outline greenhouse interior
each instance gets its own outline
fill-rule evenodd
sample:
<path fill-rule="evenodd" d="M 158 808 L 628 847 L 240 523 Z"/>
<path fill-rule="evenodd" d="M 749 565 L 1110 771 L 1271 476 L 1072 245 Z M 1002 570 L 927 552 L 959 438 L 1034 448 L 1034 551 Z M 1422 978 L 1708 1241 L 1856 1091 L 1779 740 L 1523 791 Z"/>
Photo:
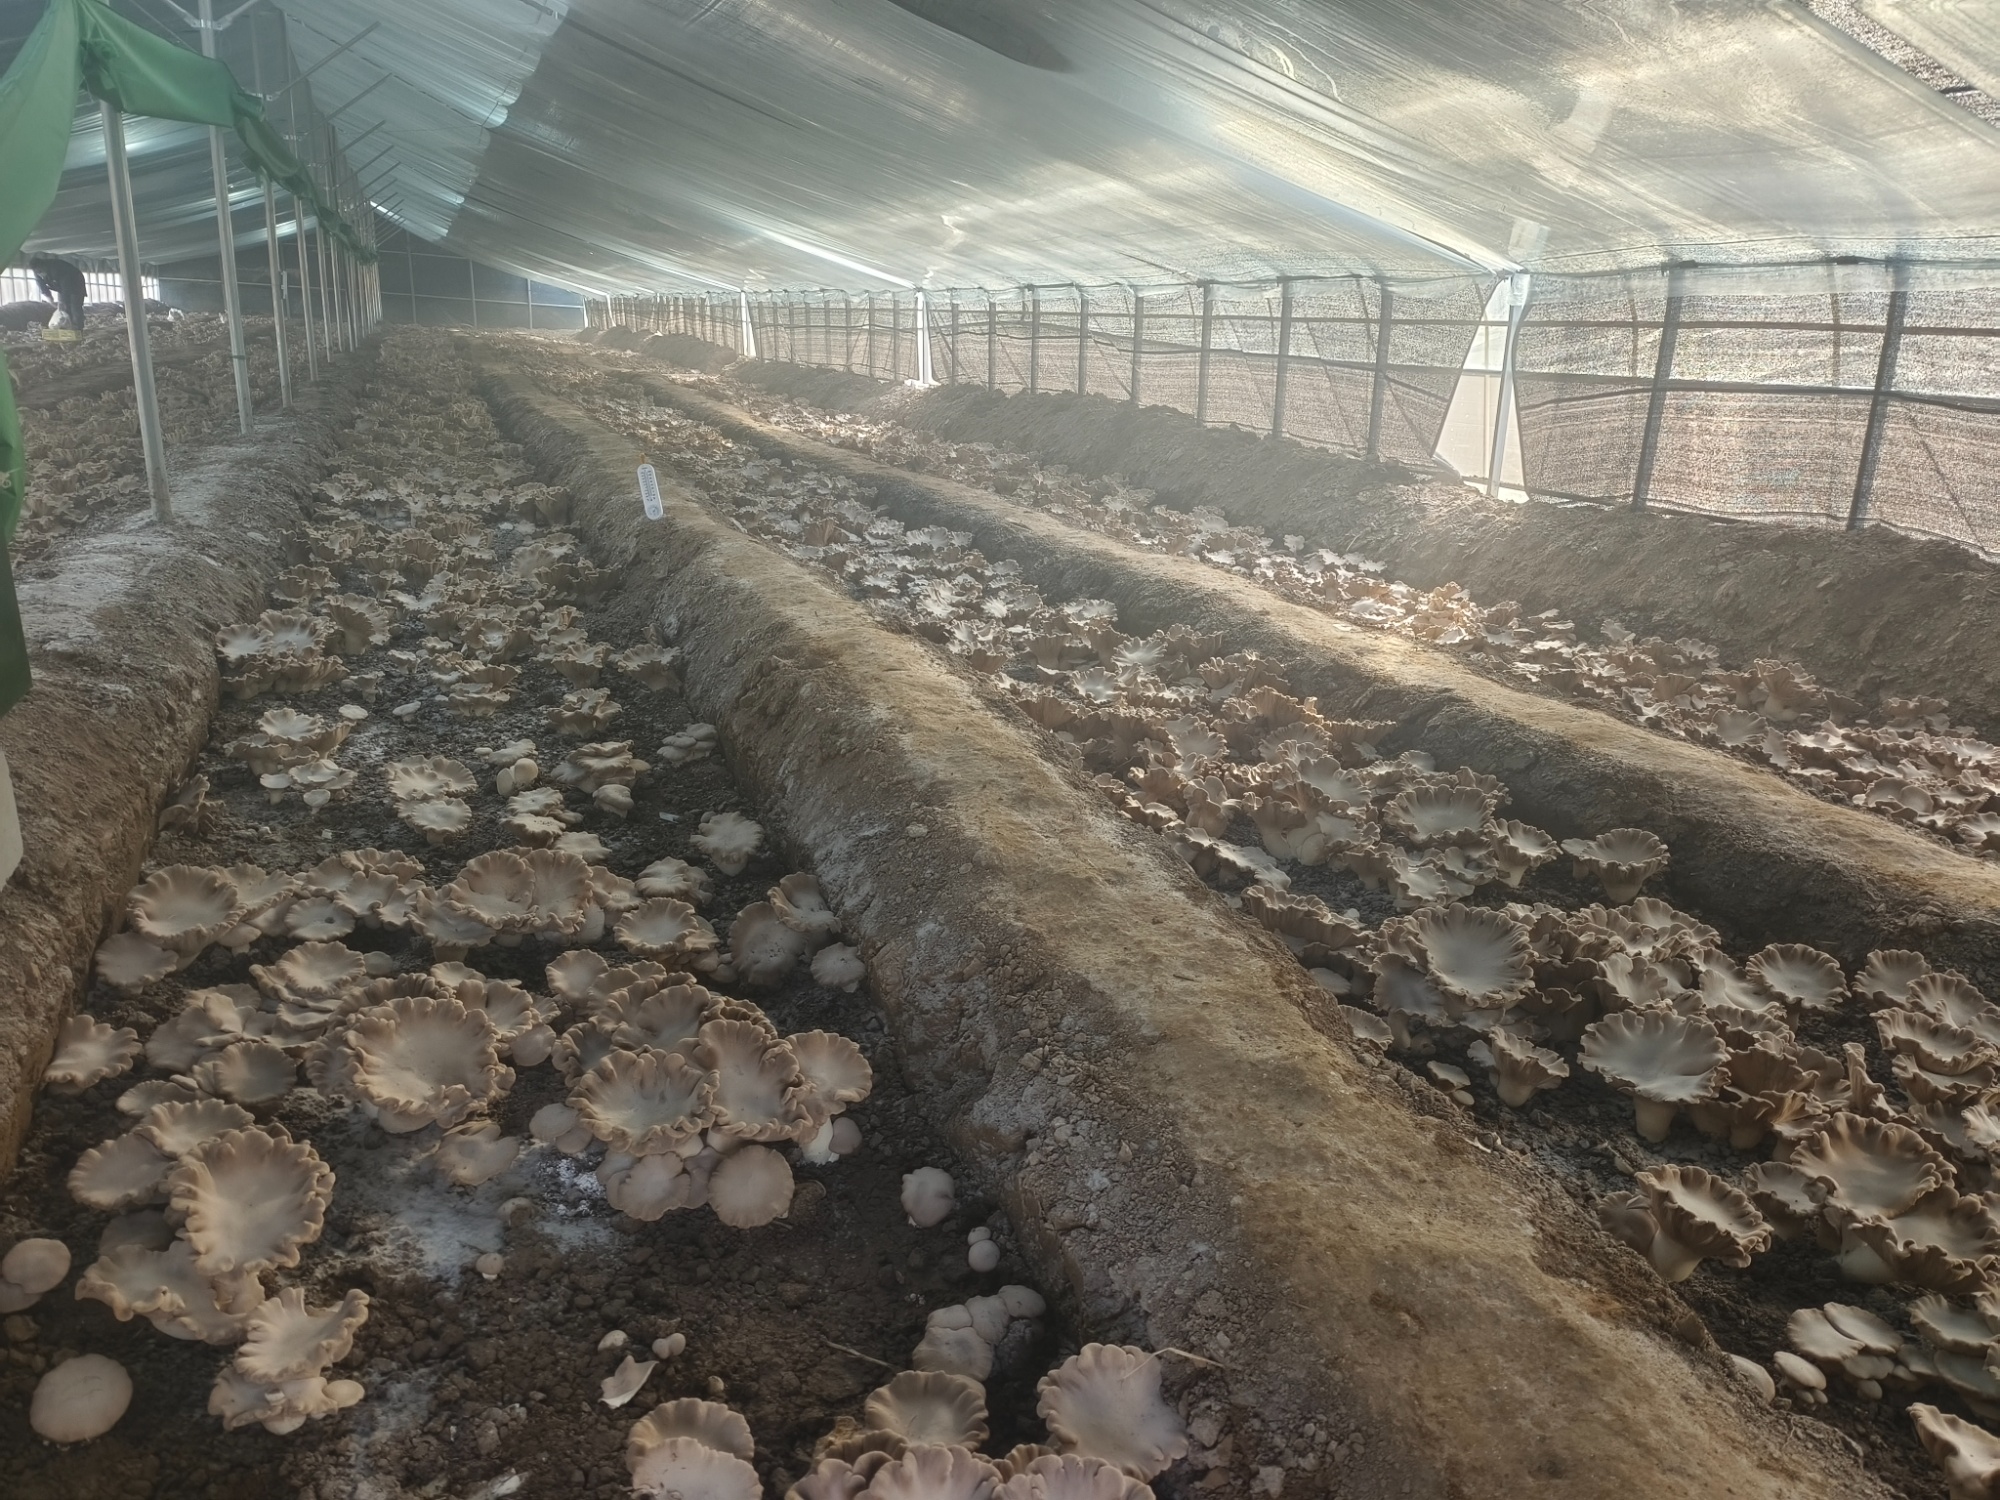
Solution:
<path fill-rule="evenodd" d="M 7 1500 L 610 1500 L 2000 1500 L 2000 4 L 1934 0 L 0 0 L 0 1495 Z"/>

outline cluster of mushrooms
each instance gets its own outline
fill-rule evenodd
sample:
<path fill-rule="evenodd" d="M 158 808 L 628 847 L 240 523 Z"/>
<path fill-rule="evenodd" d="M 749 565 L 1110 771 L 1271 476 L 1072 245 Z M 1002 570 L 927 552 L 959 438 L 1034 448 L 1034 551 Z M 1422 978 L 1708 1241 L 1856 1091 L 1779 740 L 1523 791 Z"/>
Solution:
<path fill-rule="evenodd" d="M 145 505 L 144 460 L 136 422 L 122 320 L 96 315 L 78 343 L 45 343 L 38 334 L 9 337 L 8 362 L 27 397 L 72 373 L 126 369 L 127 379 L 100 390 L 28 408 L 24 413 L 24 434 L 34 478 L 25 495 L 17 546 L 26 548 L 71 530 L 98 509 L 137 509 Z M 149 319 L 163 436 L 169 448 L 182 448 L 236 428 L 235 389 L 226 324 L 219 315 Z M 267 320 L 251 319 L 265 334 L 251 334 L 247 343 L 253 397 L 261 411 L 275 408 L 279 394 L 275 354 Z"/>
<path fill-rule="evenodd" d="M 839 477 L 756 458 L 703 424 L 598 398 L 593 404 L 675 461 L 745 529 L 840 577 L 880 613 L 1000 680 L 1028 716 L 1073 744 L 1127 817 L 1161 832 L 1194 869 L 1280 937 L 1334 997 L 1359 1041 L 1399 1054 L 1468 1106 L 1476 1068 L 1510 1110 L 1587 1072 L 1631 1099 L 1636 1135 L 1657 1146 L 1682 1124 L 1738 1152 L 1768 1154 L 1737 1177 L 1672 1162 L 1634 1175 L 1636 1191 L 1605 1198 L 1599 1217 L 1669 1280 L 1684 1280 L 1703 1260 L 1741 1268 L 1776 1240 L 1812 1235 L 1854 1281 L 1909 1293 L 1912 1321 L 1946 1297 L 2000 1296 L 2000 1209 L 1986 1196 L 2000 1147 L 2000 1012 L 1959 975 L 1933 973 L 1918 953 L 1878 952 L 1852 977 L 1829 955 L 1792 943 L 1732 957 L 1713 928 L 1640 891 L 1669 861 L 1666 845 L 1642 829 L 1565 842 L 1500 814 L 1505 786 L 1467 769 L 1441 773 L 1421 751 L 1385 761 L 1373 743 L 1389 725 L 1326 719 L 1267 662 L 1179 627 L 1141 639 L 1122 635 L 1105 600 L 1049 606 L 1011 562 L 988 563 L 961 533 L 909 528 L 875 511 Z M 1904 1390 L 1930 1382 L 2000 1418 L 2000 1364 L 1947 1350 L 1898 1365 Z M 1538 866 L 1563 857 L 1602 887 L 1608 905 L 1467 904 L 1484 887 L 1517 888 Z M 1376 927 L 1290 888 L 1295 870 L 1338 864 L 1390 897 L 1397 914 Z M 1798 1039 L 1798 1028 L 1858 1007 L 1872 1010 L 1899 1101 L 1870 1075 L 1868 1050 L 1854 1042 L 1826 1052 Z M 1797 1350 L 1750 1378 L 1811 1406 L 1819 1366 Z M 1946 1429 L 1921 1406 L 1913 1408 L 1929 1445 Z M 1852 1394 L 1881 1398 L 1864 1380 Z"/>
<path fill-rule="evenodd" d="M 1037 1410 L 1049 1429 L 1048 1444 L 1020 1444 L 997 1458 L 979 1452 L 990 1433 L 982 1378 L 948 1369 L 931 1348 L 943 1333 L 984 1350 L 987 1369 L 994 1349 L 1042 1313 L 1041 1298 L 1025 1287 L 1013 1286 L 934 1313 L 909 1369 L 867 1396 L 860 1421 L 844 1416 L 814 1447 L 812 1468 L 786 1491 L 786 1500 L 1131 1500 L 1147 1500 L 1150 1480 L 1189 1451 L 1187 1432 L 1178 1412 L 1161 1396 L 1161 1356 L 1135 1347 L 1089 1343 L 1039 1381 Z M 744 1417 L 721 1403 L 685 1398 L 660 1404 L 632 1426 L 625 1451 L 635 1494 L 684 1500 L 757 1500 L 763 1491 L 753 1466 L 754 1439 Z"/>
<path fill-rule="evenodd" d="M 892 421 L 831 412 L 731 383 L 728 395 L 773 423 L 880 460 L 1010 495 L 1061 520 L 1141 548 L 1197 559 L 1363 627 L 1391 631 L 1451 649 L 1496 676 L 1599 708 L 1660 732 L 1709 744 L 1776 771 L 1814 794 L 1869 810 L 1948 839 L 1967 852 L 2000 859 L 2000 748 L 1951 723 L 1945 700 L 1883 696 L 1873 710 L 1817 683 L 1796 664 L 1759 659 L 1744 670 L 1725 670 L 1714 647 L 1697 640 L 1638 639 L 1614 621 L 1603 621 L 1598 642 L 1587 642 L 1555 611 L 1529 616 L 1510 603 L 1483 608 L 1455 583 L 1426 591 L 1384 578 L 1383 564 L 1234 525 L 1213 509 L 1180 510 L 1155 504 L 1153 493 L 1108 479 L 1097 481 L 985 445 L 946 442 Z"/>
<path fill-rule="evenodd" d="M 852 992 L 867 972 L 812 875 L 788 874 L 717 932 L 713 872 L 739 876 L 767 846 L 763 826 L 738 811 L 710 812 L 690 842 L 707 866 L 666 855 L 622 876 L 597 832 L 630 817 L 633 786 L 654 767 L 600 733 L 621 711 L 597 678 L 612 671 L 639 692 L 678 686 L 673 652 L 647 641 L 621 652 L 588 638 L 579 608 L 608 585 L 562 531 L 566 497 L 486 461 L 454 489 L 433 465 L 405 484 L 331 480 L 265 615 L 218 633 L 225 683 L 236 700 L 282 699 L 217 750 L 262 797 L 308 825 L 337 800 L 377 799 L 426 851 L 461 838 L 492 846 L 434 877 L 422 859 L 397 849 L 337 849 L 304 870 L 182 863 L 155 868 L 131 893 L 94 966 L 99 983 L 136 999 L 201 962 L 240 965 L 241 981 L 192 988 L 148 1035 L 76 1014 L 64 1026 L 44 1085 L 71 1094 L 145 1067 L 115 1103 L 130 1128 L 81 1154 L 67 1181 L 76 1201 L 109 1217 L 75 1294 L 176 1337 L 232 1349 L 208 1400 L 223 1425 L 288 1433 L 361 1400 L 362 1385 L 335 1372 L 369 1313 L 358 1288 L 321 1307 L 285 1281 L 321 1234 L 335 1185 L 329 1165 L 276 1116 L 303 1089 L 418 1145 L 441 1183 L 477 1189 L 531 1153 L 588 1158 L 609 1204 L 636 1220 L 709 1206 L 723 1223 L 746 1228 L 784 1216 L 793 1196 L 792 1159 L 827 1165 L 860 1145 L 848 1108 L 870 1093 L 871 1068 L 853 1041 L 824 1029 L 783 1036 L 759 1007 L 726 991 L 773 989 L 807 966 L 820 984 Z M 571 689 L 547 714 L 546 752 L 520 737 L 467 758 L 393 752 L 421 741 L 426 723 L 489 718 L 507 707 L 527 658 L 548 665 Z M 98 1436 L 124 1412 L 132 1381 L 116 1362 L 91 1353 L 49 1370 L 37 1392 L 35 1430 L 60 1442 Z M 70 1275 L 68 1247 L 31 1238 L 0 1259 L 0 1307 L 27 1307 Z M 567 1097 L 534 1113 L 525 1138 L 504 1134 L 497 1114 L 523 1067 L 559 1072 Z M 195 777 L 161 816 L 162 830 L 200 840 L 231 816 L 206 777 Z M 492 433 L 482 406 L 437 421 L 412 420 L 433 455 L 477 449 Z M 714 728 L 696 723 L 668 737 L 654 761 L 670 772 L 714 753 Z M 519 973 L 522 949 L 542 963 L 545 985 L 495 977 L 474 966 L 491 953 Z M 378 717 L 385 687 L 411 700 Z"/>

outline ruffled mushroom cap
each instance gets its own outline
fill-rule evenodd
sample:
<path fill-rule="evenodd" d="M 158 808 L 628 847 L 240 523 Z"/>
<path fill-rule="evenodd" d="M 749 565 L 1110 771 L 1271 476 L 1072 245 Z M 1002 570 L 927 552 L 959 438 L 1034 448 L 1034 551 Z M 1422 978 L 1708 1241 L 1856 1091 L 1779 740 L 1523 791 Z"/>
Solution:
<path fill-rule="evenodd" d="M 1829 1303 L 1822 1307 L 1806 1307 L 1793 1312 L 1787 1324 L 1787 1339 L 1793 1349 L 1825 1370 L 1837 1370 L 1856 1381 L 1884 1379 L 1893 1369 L 1905 1341 L 1893 1328 L 1866 1310 L 1839 1303 Z"/>
<path fill-rule="evenodd" d="M 822 986 L 852 994 L 867 976 L 867 968 L 857 949 L 846 944 L 834 943 L 821 949 L 813 958 L 810 969 L 813 979 Z"/>
<path fill-rule="evenodd" d="M 1383 823 L 1404 835 L 1417 848 L 1453 845 L 1469 846 L 1484 840 L 1493 804 L 1492 799 L 1479 788 L 1443 785 L 1429 785 L 1404 790 L 1389 801 L 1383 811 Z"/>
<path fill-rule="evenodd" d="M 614 1051 L 588 1071 L 569 1099 L 583 1124 L 611 1149 L 641 1156 L 670 1151 L 715 1122 L 716 1075 L 675 1053 Z"/>
<path fill-rule="evenodd" d="M 715 1020 L 702 1025 L 693 1053 L 694 1062 L 715 1075 L 714 1109 L 718 1128 L 726 1135 L 763 1142 L 794 1138 L 816 1126 L 806 1106 L 804 1084 L 797 1059 L 787 1044 L 773 1041 L 766 1029 L 748 1020 Z"/>
<path fill-rule="evenodd" d="M 684 1398 L 659 1404 L 631 1426 L 625 1450 L 627 1465 L 636 1475 L 641 1459 L 663 1443 L 677 1439 L 690 1439 L 749 1463 L 754 1456 L 754 1440 L 746 1419 L 725 1404 L 692 1398 Z"/>
<path fill-rule="evenodd" d="M 232 1344 L 242 1340 L 250 1316 L 266 1298 L 257 1277 L 249 1272 L 210 1277 L 197 1268 L 194 1247 L 179 1236 L 157 1251 L 142 1243 L 125 1243 L 107 1250 L 78 1279 L 76 1298 L 104 1302 L 120 1322 L 141 1315 L 170 1337 L 216 1344 Z"/>
<path fill-rule="evenodd" d="M 1997 1331 L 1978 1309 L 1961 1309 L 1944 1296 L 1933 1294 L 1916 1298 L 1908 1308 L 1911 1322 L 1926 1341 L 1937 1348 L 1952 1352 L 1983 1357 L 1994 1342 Z"/>
<path fill-rule="evenodd" d="M 1932 1190 L 1905 1212 L 1886 1220 L 1842 1219 L 1839 1260 L 1843 1275 L 1869 1283 L 1895 1282 L 1951 1294 L 1970 1294 L 1989 1286 L 2000 1269 L 2000 1213 L 1986 1197 L 1959 1194 L 1948 1186 Z M 2000 1400 L 2000 1382 L 1990 1394 Z"/>
<path fill-rule="evenodd" d="M 698 1193 L 706 1195 L 706 1179 L 698 1183 L 680 1156 L 671 1152 L 639 1157 L 613 1150 L 602 1159 L 595 1174 L 604 1188 L 607 1203 L 628 1216 L 646 1222 L 655 1221 L 669 1211 L 693 1206 Z"/>
<path fill-rule="evenodd" d="M 793 1174 L 783 1155 L 764 1146 L 747 1145 L 725 1156 L 707 1179 L 707 1200 L 721 1221 L 733 1228 L 752 1229 L 787 1215 L 794 1191 Z"/>
<path fill-rule="evenodd" d="M 133 932 L 124 932 L 112 936 L 99 946 L 95 955 L 95 972 L 101 980 L 124 993 L 135 993 L 172 972 L 177 966 L 177 954 Z"/>
<path fill-rule="evenodd" d="M 77 1094 L 102 1080 L 125 1072 L 141 1049 L 137 1032 L 130 1028 L 115 1028 L 98 1022 L 91 1016 L 80 1013 L 67 1018 L 59 1032 L 54 1053 L 42 1076 L 45 1085 L 56 1093 Z"/>
<path fill-rule="evenodd" d="M 317 1375 L 274 1384 L 254 1381 L 230 1364 L 219 1372 L 208 1402 L 208 1412 L 221 1418 L 225 1430 L 234 1430 L 256 1423 L 277 1436 L 297 1431 L 307 1420 L 328 1417 L 357 1403 L 366 1392 L 358 1382 L 346 1379 L 329 1381 Z"/>
<path fill-rule="evenodd" d="M 419 800 L 403 800 L 398 803 L 398 816 L 413 829 L 423 834 L 427 842 L 434 845 L 441 844 L 460 836 L 470 828 L 473 814 L 470 805 L 460 798 L 439 797 Z"/>
<path fill-rule="evenodd" d="M 813 947 L 813 940 L 805 931 L 784 920 L 771 902 L 757 902 L 743 908 L 731 925 L 729 939 L 731 963 L 739 979 L 748 987 L 765 990 L 782 982 Z"/>
<path fill-rule="evenodd" d="M 1986 1430 L 1928 1404 L 1912 1403 L 1907 1409 L 1923 1447 L 1945 1475 L 1951 1500 L 1993 1500 L 2000 1491 L 2000 1438 Z"/>
<path fill-rule="evenodd" d="M 332 999 L 369 978 L 363 957 L 339 942 L 307 942 L 288 951 L 271 966 L 252 966 L 250 973 L 258 988 L 273 999 L 313 1000 Z"/>
<path fill-rule="evenodd" d="M 1190 1450 L 1186 1431 L 1178 1414 L 1162 1397 L 1159 1357 L 1136 1347 L 1092 1344 L 1087 1345 L 1039 1382 L 1037 1407 L 1061 1452 L 1087 1454 L 1113 1464 L 1140 1481 L 1149 1481 Z"/>
<path fill-rule="evenodd" d="M 1811 1011 L 1834 1009 L 1845 996 L 1846 986 L 1839 964 L 1829 956 L 1804 945 L 1778 944 L 1765 947 L 1745 962 L 1745 975 L 1793 1009 Z"/>
<path fill-rule="evenodd" d="M 1569 1066 L 1558 1053 L 1534 1045 L 1524 1037 L 1504 1028 L 1496 1028 L 1484 1038 L 1485 1060 L 1492 1073 L 1495 1089 L 1502 1102 L 1512 1108 L 1523 1108 L 1537 1092 L 1553 1089 L 1569 1076 Z"/>
<path fill-rule="evenodd" d="M 624 1048 L 691 1053 L 700 1036 L 702 1025 L 721 1016 L 714 995 L 703 986 L 683 983 L 666 984 L 650 979 L 639 981 L 612 994 L 599 1013 L 599 1019 L 613 1028 L 616 1044 Z"/>
<path fill-rule="evenodd" d="M 1638 1174 L 1636 1179 L 1644 1194 L 1656 1228 L 1646 1253 L 1662 1278 L 1672 1283 L 1685 1279 L 1702 1259 L 1714 1259 L 1738 1268 L 1749 1266 L 1752 1256 L 1769 1247 L 1773 1235 L 1749 1197 L 1699 1167 L 1666 1166 Z"/>
<path fill-rule="evenodd" d="M 762 826 L 738 812 L 708 813 L 701 820 L 699 831 L 690 841 L 725 875 L 739 875 L 763 845 L 765 835 Z"/>
<path fill-rule="evenodd" d="M 993 1465 L 964 1445 L 912 1445 L 902 1456 L 883 1465 L 874 1474 L 863 1494 L 871 1500 L 989 1500 L 999 1479 Z"/>
<path fill-rule="evenodd" d="M 1869 953 L 1865 962 L 1852 981 L 1851 991 L 1873 1008 L 1900 1004 L 1904 1001 L 1912 984 L 1932 972 L 1931 967 L 1921 954 L 1906 950 L 1877 950 Z"/>
<path fill-rule="evenodd" d="M 743 1460 L 690 1437 L 676 1437 L 654 1445 L 632 1469 L 633 1494 L 675 1500 L 761 1500 L 762 1486 L 754 1467 Z"/>
<path fill-rule="evenodd" d="M 995 1500 L 1149 1500 L 1151 1489 L 1109 1462 L 1083 1454 L 1036 1456 L 1019 1465 L 995 1492 Z"/>
<path fill-rule="evenodd" d="M 806 873 L 795 873 L 782 878 L 767 894 L 768 901 L 781 920 L 795 931 L 807 937 L 815 949 L 833 940 L 839 933 L 839 919 L 831 909 L 816 878 Z"/>
<path fill-rule="evenodd" d="M 1454 904 L 1422 911 L 1407 919 L 1410 934 L 1420 950 L 1429 979 L 1447 995 L 1475 1008 L 1504 1006 L 1523 995 L 1532 985 L 1526 929 L 1497 911 Z"/>
<path fill-rule="evenodd" d="M 254 1124 L 254 1118 L 249 1111 L 236 1104 L 217 1098 L 203 1098 L 195 1101 L 162 1103 L 149 1109 L 132 1131 L 132 1135 L 149 1143 L 167 1157 L 182 1157 L 206 1141 L 227 1131 L 245 1128 Z"/>
<path fill-rule="evenodd" d="M 82 1153 L 66 1179 L 70 1195 L 85 1206 L 115 1213 L 160 1200 L 165 1194 L 166 1177 L 174 1161 L 140 1136 L 130 1133 L 110 1139 Z"/>
<path fill-rule="evenodd" d="M 711 882 L 707 873 L 699 867 L 674 857 L 663 857 L 648 865 L 636 878 L 637 893 L 642 897 L 676 899 L 698 907 L 704 905 L 712 896 Z"/>
<path fill-rule="evenodd" d="M 449 1127 L 512 1088 L 514 1072 L 500 1064 L 495 1030 L 483 1011 L 469 1011 L 455 999 L 403 997 L 354 1015 L 338 1044 L 348 1058 L 342 1091 L 354 1096 L 385 1130 L 400 1134 L 434 1123 Z"/>
<path fill-rule="evenodd" d="M 267 1103 L 284 1096 L 296 1084 L 297 1062 L 287 1051 L 260 1038 L 232 1043 L 216 1055 L 197 1064 L 189 1073 L 194 1082 L 206 1093 L 249 1104 Z"/>
<path fill-rule="evenodd" d="M 1648 831 L 1633 829 L 1614 829 L 1591 840 L 1565 840 L 1561 848 L 1573 858 L 1578 878 L 1593 876 L 1601 881 L 1610 901 L 1621 904 L 1633 900 L 1646 879 L 1666 868 L 1669 858 L 1668 846 Z"/>
<path fill-rule="evenodd" d="M 868 1428 L 896 1433 L 911 1445 L 958 1445 L 973 1448 L 987 1440 L 989 1430 L 984 1389 L 978 1381 L 944 1372 L 904 1371 L 869 1395 L 863 1407 L 863 1421 Z"/>
<path fill-rule="evenodd" d="M 652 898 L 622 915 L 613 931 L 620 945 L 651 958 L 674 963 L 692 963 L 715 956 L 719 943 L 713 928 L 686 903 L 669 898 Z"/>
<path fill-rule="evenodd" d="M 242 985 L 230 985 L 192 991 L 180 1013 L 154 1029 L 144 1045 L 147 1059 L 155 1068 L 183 1072 L 246 1035 L 250 1027 L 268 1018 L 261 1015 L 262 997 L 255 988 Z"/>
<path fill-rule="evenodd" d="M 182 1217 L 198 1270 L 211 1277 L 297 1265 L 301 1245 L 319 1239 L 335 1176 L 309 1145 L 281 1139 L 256 1128 L 225 1132 L 198 1145 L 167 1176 L 171 1208 Z"/>
<path fill-rule="evenodd" d="M 383 766 L 391 797 L 399 803 L 421 802 L 462 796 L 476 790 L 478 783 L 472 771 L 461 762 L 441 756 L 429 758 L 392 761 Z"/>
<path fill-rule="evenodd" d="M 502 1136 L 498 1123 L 488 1120 L 474 1120 L 447 1130 L 438 1147 L 436 1158 L 439 1168 L 449 1180 L 460 1186 L 473 1187 L 483 1184 L 511 1166 L 518 1157 L 521 1146 L 519 1138 Z"/>
<path fill-rule="evenodd" d="M 837 1115 L 848 1105 L 866 1099 L 872 1088 L 872 1069 L 860 1049 L 850 1038 L 832 1032 L 816 1031 L 791 1035 L 785 1040 L 804 1079 L 809 1096 L 808 1107 L 820 1115 Z"/>
<path fill-rule="evenodd" d="M 119 1363 L 96 1353 L 69 1358 L 46 1372 L 37 1383 L 29 1404 L 28 1421 L 35 1434 L 54 1443 L 83 1442 L 101 1436 L 116 1424 L 128 1408 L 134 1390 L 129 1375 Z"/>
<path fill-rule="evenodd" d="M 235 1358 L 235 1366 L 243 1375 L 260 1382 L 279 1383 L 321 1373 L 349 1353 L 357 1330 L 367 1321 L 370 1300 L 366 1292 L 351 1288 L 338 1303 L 317 1309 L 308 1307 L 304 1291 L 292 1287 L 265 1301 L 250 1315 L 245 1341 Z"/>
<path fill-rule="evenodd" d="M 1745 1172 L 1745 1191 L 1781 1240 L 1791 1240 L 1799 1237 L 1818 1220 L 1826 1197 L 1825 1186 L 1797 1167 L 1785 1162 L 1762 1162 L 1752 1166 Z"/>
<path fill-rule="evenodd" d="M 1516 820 L 1496 822 L 1490 834 L 1487 847 L 1489 856 L 1505 884 L 1517 888 L 1526 875 L 1555 857 L 1560 848 L 1558 841 L 1548 833 Z"/>
<path fill-rule="evenodd" d="M 1886 1219 L 1908 1211 L 1927 1194 L 1950 1181 L 1950 1171 L 1942 1156 L 1909 1127 L 1842 1113 L 1792 1151 L 1790 1163 L 1826 1188 L 1828 1204 L 1858 1219 Z"/>
<path fill-rule="evenodd" d="M 1625 1011 L 1595 1022 L 1584 1031 L 1579 1062 L 1634 1096 L 1637 1130 L 1648 1141 L 1664 1140 L 1678 1106 L 1715 1097 L 1729 1053 L 1712 1025 L 1703 1018 L 1672 1013 Z"/>
<path fill-rule="evenodd" d="M 247 912 L 230 880 L 216 870 L 182 864 L 160 869 L 135 888 L 128 899 L 127 916 L 132 932 L 188 960 L 243 921 Z"/>
<path fill-rule="evenodd" d="M 570 1028 L 558 1038 L 552 1051 L 552 1060 L 567 1084 L 573 1086 L 587 1073 L 619 1047 L 617 1022 L 611 1017 L 599 1017 Z"/>

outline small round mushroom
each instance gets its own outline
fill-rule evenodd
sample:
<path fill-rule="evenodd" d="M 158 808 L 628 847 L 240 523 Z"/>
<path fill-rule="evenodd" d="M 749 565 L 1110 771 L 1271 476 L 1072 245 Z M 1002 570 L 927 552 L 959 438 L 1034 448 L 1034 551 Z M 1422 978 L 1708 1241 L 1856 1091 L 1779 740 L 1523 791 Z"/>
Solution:
<path fill-rule="evenodd" d="M 30 1402 L 29 1424 L 39 1436 L 59 1444 L 87 1441 L 107 1433 L 123 1416 L 134 1394 L 130 1377 L 119 1363 L 99 1354 L 84 1354 L 64 1361 L 46 1372 L 37 1383 Z"/>
<path fill-rule="evenodd" d="M 847 944 L 833 943 L 821 949 L 814 957 L 810 966 L 810 971 L 815 981 L 825 987 L 848 993 L 854 992 L 867 976 L 866 966 L 857 949 Z"/>
<path fill-rule="evenodd" d="M 722 1222 L 736 1228 L 755 1228 L 788 1214 L 795 1186 L 790 1166 L 781 1154 L 762 1145 L 747 1145 L 725 1157 L 708 1178 L 708 1202 Z"/>
<path fill-rule="evenodd" d="M 26 1238 L 16 1243 L 0 1261 L 0 1314 L 23 1311 L 63 1281 L 70 1269 L 71 1255 L 63 1241 L 47 1238 Z"/>
<path fill-rule="evenodd" d="M 932 1227 L 947 1218 L 956 1207 L 955 1186 L 950 1174 L 939 1168 L 925 1167 L 904 1175 L 901 1199 L 902 1206 L 911 1223 L 918 1228 Z"/>
<path fill-rule="evenodd" d="M 998 1243 L 989 1238 L 970 1243 L 967 1253 L 967 1264 L 972 1271 L 982 1274 L 990 1273 L 998 1267 L 1001 1259 L 1001 1251 Z"/>

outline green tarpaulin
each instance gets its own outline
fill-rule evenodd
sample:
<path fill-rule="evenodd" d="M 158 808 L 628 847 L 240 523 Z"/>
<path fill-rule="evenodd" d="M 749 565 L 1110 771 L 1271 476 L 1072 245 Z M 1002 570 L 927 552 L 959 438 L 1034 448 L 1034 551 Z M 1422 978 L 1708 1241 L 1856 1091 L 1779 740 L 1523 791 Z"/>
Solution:
<path fill-rule="evenodd" d="M 124 113 L 234 129 L 252 166 L 311 206 L 324 229 L 360 259 L 372 254 L 323 197 L 304 168 L 265 121 L 261 101 L 241 90 L 226 65 L 136 27 L 95 0 L 54 0 L 0 83 L 0 265 L 13 259 L 58 192 L 80 88 Z M 30 685 L 26 649 L 10 572 L 4 555 L 19 519 L 27 480 L 22 435 L 4 355 L 0 349 L 0 713 L 19 701 Z"/>

